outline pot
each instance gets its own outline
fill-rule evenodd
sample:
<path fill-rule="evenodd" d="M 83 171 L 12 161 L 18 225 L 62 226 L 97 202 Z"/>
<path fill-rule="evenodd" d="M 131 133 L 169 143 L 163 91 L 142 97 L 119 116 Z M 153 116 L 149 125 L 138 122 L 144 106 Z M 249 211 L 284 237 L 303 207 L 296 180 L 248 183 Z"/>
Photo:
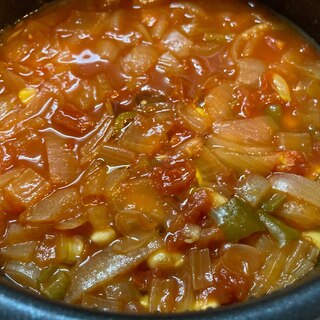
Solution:
<path fill-rule="evenodd" d="M 320 317 L 320 268 L 316 268 L 305 277 L 289 287 L 269 295 L 260 298 L 215 309 L 209 309 L 202 312 L 186 313 L 171 315 L 152 315 L 153 320 L 234 320 L 254 320 L 258 319 L 269 320 L 281 319 L 300 320 L 311 320 Z M 150 319 L 150 315 L 130 315 L 105 313 L 67 305 L 48 300 L 31 293 L 26 292 L 10 283 L 3 281 L 0 284 L 0 319 L 31 320 L 126 320 Z M 295 23 L 301 31 L 305 33 L 315 40 L 314 43 L 320 43 L 320 6 L 318 0 L 263 0 L 262 2 Z M 0 29 L 16 21 L 28 13 L 38 9 L 44 2 L 48 2 L 51 0 L 0 0 Z"/>

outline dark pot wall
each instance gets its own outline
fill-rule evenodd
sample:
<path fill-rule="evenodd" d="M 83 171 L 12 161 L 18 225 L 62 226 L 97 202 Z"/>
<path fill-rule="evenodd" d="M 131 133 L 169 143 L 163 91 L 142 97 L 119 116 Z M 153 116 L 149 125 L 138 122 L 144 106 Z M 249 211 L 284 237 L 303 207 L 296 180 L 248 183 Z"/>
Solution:
<path fill-rule="evenodd" d="M 311 320 L 320 317 L 320 269 L 314 271 L 294 286 L 265 297 L 239 305 L 235 305 L 215 310 L 209 310 L 205 312 L 189 314 L 152 316 L 154 320 L 258 320 Z M 136 320 L 141 319 L 150 320 L 150 316 L 131 316 L 99 313 L 54 303 L 16 289 L 7 284 L 1 284 L 0 289 L 0 320 L 117 320 Z M 308 33 L 313 38 L 320 43 L 320 5 L 319 0 L 263 0 L 264 3 L 293 21 Z M 13 22 L 39 7 L 43 3 L 51 0 L 0 0 L 0 29 L 9 23 Z"/>

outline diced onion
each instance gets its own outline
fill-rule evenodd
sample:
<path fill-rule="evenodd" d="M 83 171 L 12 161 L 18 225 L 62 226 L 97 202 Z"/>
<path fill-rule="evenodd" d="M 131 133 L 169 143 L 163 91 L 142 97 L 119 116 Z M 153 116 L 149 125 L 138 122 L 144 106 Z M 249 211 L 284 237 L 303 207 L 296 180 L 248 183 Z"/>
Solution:
<path fill-rule="evenodd" d="M 221 120 L 228 120 L 232 118 L 232 112 L 231 108 L 229 104 L 232 99 L 232 89 L 225 85 L 221 85 L 214 88 L 209 91 L 208 95 L 206 95 L 204 102 L 204 108 L 212 118 L 214 121 Z"/>
<path fill-rule="evenodd" d="M 242 244 L 234 244 L 225 251 L 221 259 L 223 265 L 233 272 L 247 276 L 252 276 L 259 268 L 263 264 L 262 256 L 260 251 L 254 247 Z"/>
<path fill-rule="evenodd" d="M 154 47 L 145 45 L 141 45 L 139 46 L 135 46 L 126 56 L 122 58 L 121 63 L 123 70 L 127 73 L 131 75 L 142 75 L 152 67 L 156 62 L 158 58 L 158 51 Z"/>
<path fill-rule="evenodd" d="M 290 150 L 294 150 L 304 152 L 311 152 L 312 147 L 312 143 L 310 134 L 306 132 L 280 132 L 278 135 L 278 148 L 281 150 L 289 151 Z"/>
<path fill-rule="evenodd" d="M 178 74 L 182 72 L 183 71 L 183 67 L 182 65 L 174 55 L 170 52 L 166 52 L 159 57 L 157 67 L 156 67 L 158 71 L 165 73 L 172 74 Z"/>
<path fill-rule="evenodd" d="M 237 190 L 237 194 L 244 200 L 250 203 L 253 207 L 257 207 L 259 204 L 264 198 L 267 195 L 271 188 L 271 186 L 267 179 L 259 175 L 255 174 L 249 174 L 245 179 L 241 180 L 239 185 L 238 186 Z"/>
<path fill-rule="evenodd" d="M 192 48 L 193 42 L 187 38 L 182 34 L 179 31 L 173 30 L 162 39 L 162 42 L 165 47 L 170 50 L 178 56 L 181 57 L 187 56 Z"/>
<path fill-rule="evenodd" d="M 260 60 L 248 58 L 238 59 L 239 72 L 238 81 L 244 84 L 249 85 L 253 85 L 258 84 L 258 82 L 261 77 L 266 70 L 266 67 L 264 63 Z"/>
<path fill-rule="evenodd" d="M 197 110 L 197 108 L 192 104 L 183 105 L 185 104 L 179 104 L 177 108 L 177 110 L 178 114 L 187 127 L 188 127 L 192 130 L 198 133 L 202 133 L 202 134 L 208 131 L 210 125 L 210 121 L 208 116 L 204 110 L 200 108 L 199 109 L 201 110 Z"/>
<path fill-rule="evenodd" d="M 232 168 L 239 174 L 244 174 L 248 170 L 249 170 L 258 174 L 265 175 L 269 174 L 275 167 L 278 162 L 279 156 L 277 153 L 272 153 L 264 155 L 251 155 L 239 153 L 228 151 L 221 149 L 215 149 L 214 153 L 223 164 Z"/>
<path fill-rule="evenodd" d="M 23 213 L 22 220 L 23 220 L 29 223 L 56 223 L 66 219 L 78 216 L 81 202 L 79 192 L 74 188 L 68 188 L 59 190 L 52 194 L 48 197 L 39 202 L 33 207 L 29 210 Z"/>
<path fill-rule="evenodd" d="M 189 265 L 192 277 L 193 289 L 196 290 L 204 289 L 208 287 L 212 284 L 213 278 L 211 262 L 210 254 L 209 249 L 197 249 L 189 252 L 187 257 L 187 261 Z"/>
<path fill-rule="evenodd" d="M 287 193 L 299 199 L 302 199 L 320 208 L 320 184 L 317 182 L 308 179 L 302 176 L 297 175 L 289 173 L 274 173 L 269 177 L 269 181 L 272 185 L 273 189 Z"/>
<path fill-rule="evenodd" d="M 160 238 L 155 238 L 146 245 L 125 255 L 117 254 L 113 253 L 110 247 L 108 247 L 91 257 L 87 262 L 76 266 L 73 271 L 71 283 L 66 299 L 67 302 L 75 302 L 79 300 L 83 293 L 92 291 L 97 288 L 110 281 L 115 277 L 124 273 L 136 266 L 143 261 L 154 252 L 163 247 L 164 243 Z"/>
<path fill-rule="evenodd" d="M 178 285 L 174 278 L 170 278 L 168 279 L 155 279 L 152 281 L 149 302 L 149 311 L 152 312 L 166 312 L 166 313 L 174 311 L 175 301 L 175 294 L 178 290 Z"/>
<path fill-rule="evenodd" d="M 36 289 L 38 288 L 38 281 L 37 281 L 40 274 L 40 269 L 37 265 L 32 262 L 33 263 L 25 263 L 18 261 L 8 261 L 4 266 L 3 270 L 5 274 L 13 280 L 22 285 Z"/>
<path fill-rule="evenodd" d="M 219 135 L 225 139 L 229 139 L 229 140 L 247 144 L 260 144 L 257 146 L 265 145 L 269 146 L 277 127 L 276 123 L 268 116 L 261 116 L 259 117 L 251 118 L 228 121 L 218 121 L 214 123 L 213 128 L 213 132 L 217 135 Z"/>

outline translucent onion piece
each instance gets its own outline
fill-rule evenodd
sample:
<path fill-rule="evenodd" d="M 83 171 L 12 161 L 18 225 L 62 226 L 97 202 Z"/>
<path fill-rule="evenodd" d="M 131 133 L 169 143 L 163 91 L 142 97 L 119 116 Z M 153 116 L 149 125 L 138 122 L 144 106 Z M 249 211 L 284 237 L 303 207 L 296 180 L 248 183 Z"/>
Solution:
<path fill-rule="evenodd" d="M 178 31 L 174 30 L 173 30 L 165 36 L 162 40 L 163 45 L 168 49 L 178 56 L 181 57 L 187 56 L 192 48 L 193 42 L 186 37 Z"/>
<path fill-rule="evenodd" d="M 159 54 L 157 50 L 151 46 L 143 45 L 135 46 L 121 61 L 121 65 L 124 71 L 129 74 L 136 75 L 141 75 L 148 71 L 150 68 L 156 64 Z"/>
<path fill-rule="evenodd" d="M 47 157 L 49 169 L 50 179 L 52 183 L 59 186 L 68 184 L 72 182 L 77 177 L 78 169 L 78 162 L 77 157 L 74 151 L 74 146 L 64 139 L 59 136 L 50 135 L 46 137 L 45 143 L 47 152 Z"/>
<path fill-rule="evenodd" d="M 79 38 L 83 38 L 91 36 L 97 36 L 105 27 L 105 22 L 108 21 L 109 13 L 105 12 L 89 12 L 73 10 L 72 13 L 67 20 L 59 25 L 56 30 L 58 34 L 62 36 L 66 35 L 74 34 L 78 36 Z"/>
<path fill-rule="evenodd" d="M 19 76 L 15 74 L 15 73 L 4 68 L 0 68 L 1 77 L 6 87 L 9 92 L 18 91 L 24 89 L 26 86 L 25 82 L 22 77 Z"/>
<path fill-rule="evenodd" d="M 319 250 L 309 242 L 302 240 L 292 241 L 286 246 L 280 249 L 275 249 L 274 242 L 270 242 L 270 238 L 264 236 L 260 240 L 259 250 L 265 250 L 266 258 L 265 262 L 255 277 L 254 283 L 250 291 L 250 296 L 257 296 L 277 290 L 291 284 L 302 277 L 313 268 L 317 260 L 319 254 Z M 268 245 L 264 245 L 263 243 L 269 243 Z"/>
<path fill-rule="evenodd" d="M 226 151 L 222 149 L 215 149 L 214 152 L 218 159 L 225 165 L 235 170 L 239 174 L 243 174 L 248 170 L 264 176 L 268 174 L 274 169 L 278 162 L 279 156 L 277 153 L 273 153 L 264 155 L 250 155 L 238 153 L 230 151 Z"/>
<path fill-rule="evenodd" d="M 16 94 L 9 94 L 1 97 L 0 98 L 0 121 L 1 121 L 7 116 L 11 113 L 18 109 L 19 104 L 21 103 L 19 99 Z M 3 127 L 4 123 L 2 122 L 0 126 L 3 130 Z"/>
<path fill-rule="evenodd" d="M 3 270 L 4 274 L 11 278 L 11 279 L 24 286 L 29 287 L 34 289 L 38 289 L 38 281 L 37 281 L 40 274 L 41 269 L 32 262 L 30 263 L 26 263 L 18 261 L 8 261 L 4 266 Z"/>
<path fill-rule="evenodd" d="M 81 195 L 82 193 L 83 198 L 90 198 L 90 197 L 94 198 L 98 197 L 98 198 L 103 196 L 105 191 L 105 184 L 107 172 L 108 168 L 104 165 L 101 165 L 98 161 L 98 163 L 95 162 L 89 169 L 89 170 L 88 174 L 84 177 L 84 180 L 82 184 Z"/>
<path fill-rule="evenodd" d="M 220 162 L 214 152 L 205 146 L 200 152 L 199 157 L 194 160 L 197 172 L 197 180 L 200 185 L 204 185 L 209 182 L 215 182 L 221 177 L 227 177 L 231 175 L 231 170 L 225 166 L 222 162 Z"/>
<path fill-rule="evenodd" d="M 168 74 L 178 74 L 182 72 L 183 71 L 183 67 L 182 65 L 174 55 L 170 52 L 166 52 L 159 57 L 157 67 L 156 67 L 158 71 Z"/>
<path fill-rule="evenodd" d="M 272 28 L 272 24 L 270 23 L 260 23 L 262 24 L 257 24 L 238 35 L 233 42 L 230 51 L 231 56 L 235 63 L 242 54 L 243 44 L 247 41 L 253 38 L 258 38 L 264 35 L 266 31 L 270 30 Z"/>
<path fill-rule="evenodd" d="M 105 291 L 106 297 L 110 299 L 114 299 L 119 300 L 125 302 L 138 301 L 141 295 L 139 291 L 135 286 L 134 283 L 128 280 L 119 278 L 121 279 L 116 279 L 116 281 L 106 286 Z"/>
<path fill-rule="evenodd" d="M 264 63 L 260 60 L 248 58 L 238 59 L 239 72 L 238 79 L 239 83 L 240 82 L 247 85 L 257 85 L 261 77 L 266 70 L 266 67 Z"/>
<path fill-rule="evenodd" d="M 269 178 L 269 182 L 272 184 L 272 188 L 275 190 L 281 191 L 289 194 L 296 198 L 301 199 L 314 205 L 320 209 L 320 184 L 317 182 L 308 179 L 302 176 L 297 175 L 288 173 L 274 173 Z"/>
<path fill-rule="evenodd" d="M 193 104 L 188 104 L 186 105 L 181 103 L 177 107 L 177 112 L 179 116 L 187 127 L 196 132 L 202 134 L 206 132 L 208 132 L 211 122 L 208 116 L 205 112 L 205 111 L 200 108 L 196 108 Z"/>
<path fill-rule="evenodd" d="M 155 232 L 151 231 L 152 232 L 144 231 L 135 231 L 135 232 L 131 234 L 120 239 L 115 240 L 111 245 L 113 252 L 120 254 L 125 254 L 131 251 L 136 250 L 143 246 L 155 236 Z"/>
<path fill-rule="evenodd" d="M 37 245 L 37 241 L 28 241 L 30 242 L 19 243 L 0 248 L 0 255 L 3 259 L 10 260 L 14 260 L 24 262 L 30 262 L 31 260 Z"/>
<path fill-rule="evenodd" d="M 62 189 L 55 192 L 48 197 L 43 200 L 39 202 L 33 207 L 22 214 L 21 219 L 29 223 L 56 223 L 65 220 L 69 218 L 74 218 L 81 215 L 80 206 L 81 208 L 81 201 L 79 193 L 76 188 L 69 188 L 65 189 Z"/>
<path fill-rule="evenodd" d="M 198 290 L 203 289 L 208 287 L 212 284 L 213 280 L 211 261 L 209 249 L 197 249 L 189 252 L 187 259 L 190 270 L 192 277 L 193 290 Z"/>
<path fill-rule="evenodd" d="M 14 168 L 0 175 L 0 188 L 2 189 L 6 186 L 7 186 L 10 181 L 20 176 L 25 170 L 26 169 L 20 168 Z"/>
<path fill-rule="evenodd" d="M 319 207 L 317 207 L 307 202 L 296 199 L 286 201 L 280 209 L 275 212 L 276 215 L 284 219 L 288 225 L 290 225 L 298 229 L 303 229 L 308 230 L 320 227 L 320 211 Z"/>
<path fill-rule="evenodd" d="M 106 180 L 105 183 L 105 195 L 108 199 L 111 202 L 118 189 L 123 181 L 127 178 L 129 174 L 127 169 L 115 169 L 117 170 L 113 170 L 107 174 Z"/>
<path fill-rule="evenodd" d="M 99 56 L 103 59 L 109 60 L 110 62 L 114 62 L 118 57 L 120 53 L 120 49 L 116 42 L 109 39 L 101 39 L 96 42 L 95 51 Z"/>
<path fill-rule="evenodd" d="M 133 122 L 126 130 L 123 135 L 118 142 L 121 147 L 128 149 L 134 152 L 139 153 L 151 154 L 159 150 L 162 141 L 166 139 L 166 130 L 165 126 L 159 123 L 155 123 L 151 117 L 140 115 L 135 118 Z"/>
<path fill-rule="evenodd" d="M 119 146 L 108 144 L 104 144 L 101 148 L 98 155 L 102 156 L 106 163 L 108 165 L 112 166 L 129 165 L 135 161 L 136 155 L 133 151 L 118 147 Z"/>
<path fill-rule="evenodd" d="M 266 178 L 256 174 L 251 174 L 246 177 L 246 178 L 241 180 L 237 187 L 237 191 L 236 192 L 241 198 L 249 203 L 254 207 L 257 207 L 271 189 L 271 185 Z"/>
<path fill-rule="evenodd" d="M 277 128 L 277 126 L 271 118 L 267 116 L 262 116 L 258 117 L 252 118 L 227 121 L 218 121 L 213 124 L 213 132 L 217 135 L 219 135 L 225 139 L 242 143 L 247 144 L 252 144 L 267 145 L 269 146 L 273 138 L 273 136 Z"/>
<path fill-rule="evenodd" d="M 36 226 L 27 226 L 17 223 L 11 223 L 8 227 L 4 238 L 5 244 L 11 245 L 13 244 L 31 241 L 41 240 L 44 236 L 44 234 L 48 233 L 48 228 L 47 228 L 43 226 L 42 227 Z"/>
<path fill-rule="evenodd" d="M 260 251 L 254 247 L 242 244 L 234 244 L 226 250 L 221 258 L 221 261 L 225 267 L 234 272 L 240 274 L 247 276 L 251 276 L 259 269 L 263 262 L 262 256 Z"/>
<path fill-rule="evenodd" d="M 306 132 L 280 132 L 278 135 L 278 148 L 281 150 L 294 150 L 304 152 L 311 152 L 312 147 L 312 143 L 310 134 Z"/>
<path fill-rule="evenodd" d="M 209 145 L 213 148 L 223 148 L 229 150 L 227 151 L 232 151 L 240 153 L 244 153 L 254 155 L 261 155 L 265 154 L 270 153 L 274 150 L 273 146 L 261 146 L 258 144 L 247 144 L 239 142 L 235 142 L 231 140 L 225 139 L 224 139 L 222 135 L 216 136 L 218 135 L 208 135 L 207 139 L 208 145 Z"/>
<path fill-rule="evenodd" d="M 98 205 L 91 207 L 87 209 L 88 215 L 88 219 L 91 224 L 95 230 L 103 230 L 105 229 L 111 224 L 112 220 L 112 216 L 109 211 L 106 205 L 102 204 L 103 205 Z"/>
<path fill-rule="evenodd" d="M 204 102 L 204 107 L 207 112 L 212 118 L 214 121 L 219 120 L 228 120 L 232 118 L 233 114 L 232 110 L 229 104 L 232 99 L 232 90 L 230 86 L 225 85 L 221 85 L 214 88 L 209 91 L 208 95 L 206 95 Z"/>
<path fill-rule="evenodd" d="M 43 178 L 34 171 L 32 169 L 28 168 L 18 176 L 9 183 L 3 190 L 3 194 L 5 202 L 5 210 L 20 212 L 34 204 L 47 194 L 51 188 L 50 184 Z"/>
<path fill-rule="evenodd" d="M 152 281 L 150 294 L 149 305 L 149 312 L 162 312 L 167 313 L 173 311 L 175 306 L 175 297 L 178 292 L 179 288 L 177 282 L 172 278 L 167 279 L 155 279 Z"/>
<path fill-rule="evenodd" d="M 175 277 L 179 285 L 179 294 L 176 298 L 175 301 L 176 299 L 175 311 L 178 312 L 189 310 L 192 310 L 192 306 L 194 305 L 194 292 L 192 288 L 192 281 L 191 276 L 188 269 L 186 265 L 178 271 L 178 273 L 179 277 Z"/>
<path fill-rule="evenodd" d="M 85 224 L 88 220 L 87 216 L 85 214 L 81 215 L 81 216 L 69 219 L 67 219 L 58 223 L 55 227 L 58 230 L 72 230 L 77 228 Z"/>
<path fill-rule="evenodd" d="M 80 149 L 80 162 L 82 166 L 86 166 L 89 162 L 93 160 L 98 153 L 100 146 L 108 141 L 112 134 L 112 117 L 106 115 L 101 121 L 97 128 L 92 132 L 92 136 L 88 140 Z"/>
<path fill-rule="evenodd" d="M 188 158 L 190 159 L 198 155 L 198 154 L 203 146 L 204 142 L 202 138 L 195 137 L 182 142 L 176 148 L 174 152 L 177 158 Z"/>
<path fill-rule="evenodd" d="M 118 231 L 123 235 L 129 235 L 137 229 L 147 231 L 152 230 L 159 225 L 159 218 L 155 217 L 155 211 L 150 214 L 146 212 L 134 210 L 124 210 L 115 215 L 115 225 Z"/>
<path fill-rule="evenodd" d="M 159 238 L 155 238 L 146 245 L 125 255 L 115 254 L 110 247 L 103 250 L 91 257 L 91 259 L 86 262 L 76 266 L 73 270 L 71 280 L 71 285 L 66 297 L 66 302 L 75 302 L 79 300 L 83 293 L 92 291 L 97 288 L 109 282 L 114 278 L 134 268 L 154 252 L 164 246 L 163 240 Z"/>
<path fill-rule="evenodd" d="M 166 18 L 165 16 L 160 16 L 152 28 L 152 37 L 156 39 L 162 39 L 167 30 L 169 23 Z"/>

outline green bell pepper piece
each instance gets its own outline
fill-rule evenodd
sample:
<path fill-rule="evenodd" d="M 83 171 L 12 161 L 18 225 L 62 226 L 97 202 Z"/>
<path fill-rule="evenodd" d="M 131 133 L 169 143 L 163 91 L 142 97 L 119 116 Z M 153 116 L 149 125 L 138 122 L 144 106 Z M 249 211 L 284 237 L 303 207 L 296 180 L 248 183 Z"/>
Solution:
<path fill-rule="evenodd" d="M 272 216 L 262 210 L 259 210 L 258 213 L 261 221 L 265 226 L 273 238 L 277 240 L 279 244 L 280 248 L 285 246 L 286 245 L 292 240 L 298 239 L 300 237 L 300 233 L 296 230 L 288 226 L 279 220 Z"/>
<path fill-rule="evenodd" d="M 251 206 L 242 200 L 236 197 L 234 197 L 226 203 L 213 210 L 210 215 L 216 222 L 219 227 L 224 233 L 228 241 L 235 242 L 248 236 L 256 232 L 265 231 L 265 226 L 260 220 L 258 215 L 254 212 Z"/>

